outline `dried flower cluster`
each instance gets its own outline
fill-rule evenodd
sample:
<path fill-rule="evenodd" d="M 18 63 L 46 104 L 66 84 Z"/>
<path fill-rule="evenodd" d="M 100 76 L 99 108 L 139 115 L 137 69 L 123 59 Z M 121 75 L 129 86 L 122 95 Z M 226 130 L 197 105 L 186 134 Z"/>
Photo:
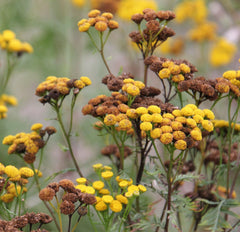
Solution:
<path fill-rule="evenodd" d="M 37 152 L 44 147 L 46 142 L 52 134 L 56 133 L 56 129 L 54 127 L 50 126 L 49 126 L 44 129 L 43 130 L 43 125 L 39 123 L 35 123 L 37 124 L 33 124 L 31 128 L 32 132 L 30 133 L 26 133 L 22 132 L 15 135 L 9 135 L 4 138 L 2 143 L 9 146 L 8 150 L 8 154 L 23 154 L 23 157 L 26 163 L 33 163 L 35 160 Z M 46 134 L 48 138 L 44 139 L 44 137 Z"/>
<path fill-rule="evenodd" d="M 0 46 L 3 50 L 7 50 L 9 52 L 14 52 L 20 55 L 23 53 L 31 53 L 33 52 L 33 48 L 32 47 L 29 43 L 25 42 L 21 42 L 20 40 L 16 38 L 16 36 L 14 32 L 10 30 L 5 30 L 0 33 Z"/>
<path fill-rule="evenodd" d="M 1 220 L 0 221 L 0 231 L 5 232 L 13 232 L 22 231 L 24 227 L 25 227 L 29 224 L 31 229 L 33 225 L 39 224 L 38 229 L 34 230 L 32 228 L 31 232 L 46 232 L 48 231 L 44 229 L 40 229 L 40 228 L 43 224 L 47 224 L 51 222 L 52 222 L 52 218 L 48 215 L 44 213 L 35 213 L 33 212 L 29 213 L 24 214 L 26 215 L 16 217 L 9 221 Z"/>
<path fill-rule="evenodd" d="M 95 10 L 91 10 L 88 14 L 89 19 L 81 19 L 78 23 L 78 27 L 80 32 L 86 32 L 88 31 L 90 27 L 95 27 L 96 30 L 102 32 L 106 31 L 107 29 L 112 30 L 117 29 L 119 25 L 118 26 L 118 22 L 112 19 L 113 18 L 113 14 L 109 12 L 105 12 L 101 14 L 101 11 L 94 9 Z"/>
<path fill-rule="evenodd" d="M 142 22 L 144 21 L 146 22 L 145 27 L 146 25 L 146 29 L 141 30 L 139 26 L 139 31 L 135 31 L 130 33 L 129 36 L 131 38 L 132 42 L 137 44 L 137 45 L 144 55 L 145 59 L 150 51 L 151 55 L 155 49 L 163 42 L 167 40 L 170 37 L 174 36 L 175 32 L 170 28 L 166 27 L 167 22 L 175 18 L 175 14 L 173 12 L 169 11 L 161 11 L 155 12 L 154 10 L 150 9 L 145 9 L 144 11 L 143 9 L 143 14 L 139 13 L 138 14 L 134 14 L 131 19 L 138 25 L 143 24 Z"/>
<path fill-rule="evenodd" d="M 87 205 L 91 205 L 95 204 L 96 200 L 95 196 L 92 194 L 88 193 L 84 193 L 77 189 L 72 181 L 67 179 L 62 179 L 58 183 L 54 182 L 49 184 L 47 187 L 42 189 L 39 193 L 39 198 L 43 201 L 52 201 L 54 197 L 57 197 L 57 193 L 59 192 L 60 188 L 64 190 L 64 194 L 62 195 L 61 196 L 61 202 L 59 206 L 61 213 L 67 215 L 71 215 L 76 212 L 79 208 L 80 206 L 82 207 L 86 207 Z"/>
<path fill-rule="evenodd" d="M 233 143 L 231 147 L 230 154 L 229 156 L 229 148 L 227 144 L 223 147 L 220 147 L 217 143 L 216 141 L 210 141 L 207 145 L 205 149 L 208 154 L 204 160 L 205 164 L 210 164 L 208 163 L 213 162 L 215 165 L 226 164 L 228 163 L 228 159 L 230 159 L 230 162 L 236 161 L 239 157 L 238 152 L 238 145 L 237 143 Z"/>

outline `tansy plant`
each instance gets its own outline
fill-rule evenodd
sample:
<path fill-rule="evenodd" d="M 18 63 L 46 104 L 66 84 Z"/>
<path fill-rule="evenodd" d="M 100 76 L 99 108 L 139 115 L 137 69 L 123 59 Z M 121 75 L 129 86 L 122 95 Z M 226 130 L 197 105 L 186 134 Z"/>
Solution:
<path fill-rule="evenodd" d="M 6 209 L 10 222 L 0 221 L 0 228 L 10 232 L 9 225 L 22 229 L 29 224 L 30 232 L 34 224 L 49 222 L 53 220 L 55 224 L 54 231 L 78 231 L 84 215 L 94 231 L 156 231 L 172 232 L 179 231 L 193 232 L 206 228 L 215 231 L 233 232 L 239 229 L 239 216 L 231 208 L 240 206 L 236 189 L 239 172 L 239 132 L 238 113 L 240 106 L 240 70 L 229 70 L 215 78 L 196 76 L 197 68 L 187 60 L 159 57 L 154 55 L 156 48 L 176 33 L 166 25 L 176 16 L 172 11 L 158 11 L 151 9 L 146 9 L 141 12 L 132 16 L 132 21 L 138 26 L 138 31 L 129 33 L 130 37 L 142 53 L 143 65 L 142 81 L 137 80 L 131 73 L 112 73 L 107 63 L 103 52 L 112 31 L 118 28 L 118 23 L 113 20 L 113 14 L 92 10 L 88 13 L 88 19 L 83 19 L 78 22 L 79 31 L 87 33 L 91 41 L 99 53 L 108 71 L 102 82 L 110 92 L 92 98 L 82 109 L 83 115 L 90 115 L 97 119 L 94 127 L 102 137 L 106 139 L 100 153 L 109 159 L 110 165 L 94 164 L 94 177 L 82 174 L 71 141 L 73 126 L 73 114 L 78 96 L 82 89 L 91 84 L 91 80 L 85 76 L 75 79 L 64 77 L 49 76 L 37 86 L 36 93 L 41 103 L 49 105 L 54 112 L 63 134 L 78 176 L 75 183 L 65 177 L 41 187 L 38 179 L 42 162 L 43 152 L 40 155 L 36 171 L 35 166 L 39 150 L 42 152 L 51 134 L 55 133 L 56 129 L 52 127 L 44 127 L 38 123 L 31 127 L 32 132 L 6 136 L 3 140 L 3 144 L 8 145 L 8 153 L 20 156 L 30 167 L 19 168 L 9 165 L 0 164 L 0 175 L 1 205 Z M 39 192 L 39 197 L 48 209 L 51 217 L 33 213 L 26 214 L 21 200 L 27 194 L 25 186 L 33 176 Z M 202 1 L 198 0 L 192 6 L 189 1 L 183 2 L 194 8 L 198 1 L 197 12 L 189 10 L 181 18 L 190 17 L 199 23 L 207 16 Z M 192 33 L 192 37 L 199 38 L 198 31 L 203 38 L 212 38 L 212 34 L 208 34 L 209 25 L 201 24 Z M 63 118 L 67 116 L 63 106 L 66 98 L 71 98 L 68 124 Z M 226 113 L 224 118 L 216 119 L 216 108 L 221 104 Z M 7 31 L 2 35 L 9 36 L 4 49 L 11 49 L 9 37 L 14 39 L 14 33 Z M 154 86 L 147 86 L 149 69 L 153 72 Z M 2 101 L 11 101 L 6 95 Z M 5 115 L 0 108 L 1 118 Z M 11 204 L 17 203 L 12 211 Z"/>

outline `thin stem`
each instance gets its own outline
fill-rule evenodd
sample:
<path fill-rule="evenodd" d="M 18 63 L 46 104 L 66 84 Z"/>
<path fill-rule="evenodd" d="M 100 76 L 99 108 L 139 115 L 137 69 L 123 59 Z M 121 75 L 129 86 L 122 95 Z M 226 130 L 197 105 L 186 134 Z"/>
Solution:
<path fill-rule="evenodd" d="M 68 135 L 65 129 L 62 119 L 61 114 L 59 110 L 59 107 L 57 106 L 56 105 L 55 110 L 57 114 L 57 118 L 59 123 L 64 136 L 66 141 L 67 142 L 70 154 L 73 161 L 76 169 L 78 173 L 82 178 L 83 176 L 83 175 L 79 167 L 73 152 L 71 143 Z"/>
<path fill-rule="evenodd" d="M 106 61 L 104 54 L 104 46 L 106 42 L 106 39 L 104 43 L 103 41 L 103 32 L 100 32 L 100 39 L 101 47 L 100 51 L 99 51 L 103 61 L 105 65 L 105 66 L 107 69 L 110 75 L 113 75 L 111 72 L 109 67 Z"/>

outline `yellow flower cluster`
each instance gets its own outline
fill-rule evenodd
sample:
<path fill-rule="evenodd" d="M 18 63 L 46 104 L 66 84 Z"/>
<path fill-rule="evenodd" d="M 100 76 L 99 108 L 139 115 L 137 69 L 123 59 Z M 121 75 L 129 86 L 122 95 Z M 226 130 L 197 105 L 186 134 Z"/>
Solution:
<path fill-rule="evenodd" d="M 31 126 L 32 133 L 27 133 L 21 132 L 15 135 L 9 135 L 3 138 L 2 144 L 7 145 L 9 145 L 8 152 L 8 154 L 15 154 L 13 153 L 21 154 L 25 154 L 24 159 L 27 163 L 33 163 L 35 159 L 35 155 L 45 144 L 43 137 L 47 132 L 48 136 L 52 135 L 50 134 L 56 133 L 56 129 L 55 128 L 50 126 L 45 128 L 43 131 L 42 126 L 42 124 L 38 123 Z"/>
<path fill-rule="evenodd" d="M 229 70 L 225 72 L 224 72 L 222 76 L 224 77 L 222 78 L 229 80 L 232 85 L 236 86 L 237 89 L 234 91 L 235 90 L 231 88 L 232 91 L 238 96 L 239 96 L 238 91 L 239 93 L 240 85 L 240 79 L 239 81 L 240 75 L 240 70 Z"/>
<path fill-rule="evenodd" d="M 3 50 L 7 50 L 9 52 L 26 53 L 31 53 L 33 52 L 33 48 L 32 47 L 29 43 L 25 42 L 21 42 L 20 40 L 16 38 L 16 36 L 14 32 L 10 30 L 5 30 L 1 33 L 0 34 L 0 46 Z"/>
<path fill-rule="evenodd" d="M 128 205 L 129 201 L 128 199 L 134 196 L 138 196 L 143 192 L 147 191 L 146 187 L 142 185 L 137 186 L 132 184 L 133 183 L 132 179 L 123 179 L 118 176 L 115 179 L 117 185 L 113 183 L 114 179 L 113 177 L 114 175 L 112 171 L 110 166 L 104 166 L 100 163 L 93 165 L 94 170 L 99 176 L 100 180 L 95 181 L 90 184 L 92 185 L 86 185 L 88 179 L 84 178 L 80 178 L 76 179 L 78 185 L 74 186 L 82 191 L 84 193 L 95 194 L 97 201 L 95 204 L 95 209 L 100 212 L 105 211 L 109 209 L 113 212 L 117 213 L 122 211 L 124 205 Z M 117 187 L 116 191 L 113 190 L 113 187 Z M 109 188 L 104 187 L 108 186 Z"/>
<path fill-rule="evenodd" d="M 109 27 L 109 30 L 113 30 L 118 28 L 119 27 L 118 22 L 112 19 L 114 15 L 108 12 L 101 13 L 99 10 L 95 9 L 93 10 L 91 10 L 88 14 L 89 19 L 81 19 L 78 23 L 78 27 L 80 32 L 87 32 L 90 28 L 91 27 L 95 27 L 96 30 L 102 32 L 106 31 Z"/>
<path fill-rule="evenodd" d="M 213 66 L 217 67 L 225 65 L 229 63 L 233 58 L 237 50 L 236 45 L 232 43 L 221 37 L 220 36 L 210 51 L 210 62 Z"/>
<path fill-rule="evenodd" d="M 52 76 L 48 76 L 44 82 L 40 83 L 36 89 L 36 95 L 39 96 L 45 96 L 49 93 L 48 97 L 55 99 L 55 100 L 58 99 L 60 95 L 68 95 L 70 92 L 71 88 L 81 89 L 91 84 L 91 80 L 87 77 L 83 76 L 78 79 L 74 79 L 72 80 L 66 77 L 60 77 Z"/>
<path fill-rule="evenodd" d="M 129 119 L 126 114 L 121 113 L 117 115 L 111 114 L 109 114 L 104 117 L 104 124 L 107 126 L 114 126 L 117 131 L 126 131 L 128 135 L 129 134 L 132 134 L 132 130 L 133 130 L 132 126 L 132 122 Z"/>
<path fill-rule="evenodd" d="M 191 71 L 190 67 L 187 64 L 183 63 L 179 64 L 179 65 L 174 63 L 174 62 L 170 60 L 166 60 L 162 65 L 163 68 L 159 71 L 158 76 L 159 74 L 159 78 L 164 79 L 172 79 L 170 80 L 176 83 L 183 81 L 185 78 L 185 76 L 183 75 L 189 74 Z"/>
<path fill-rule="evenodd" d="M 215 39 L 216 38 L 216 34 L 217 26 L 216 24 L 212 22 L 204 21 L 196 26 L 196 27 L 189 31 L 189 36 L 191 40 L 199 42 L 204 41 L 210 41 Z"/>
<path fill-rule="evenodd" d="M 226 128 L 225 129 L 229 127 L 229 121 L 223 120 L 212 120 L 212 122 L 214 126 L 214 128 L 224 128 L 222 129 Z M 231 125 L 232 129 L 234 126 L 234 130 L 239 131 L 240 131 L 240 124 L 236 124 L 232 123 Z"/>
<path fill-rule="evenodd" d="M 157 4 L 155 0 L 147 0 L 149 1 L 143 0 L 121 0 L 118 7 L 117 13 L 119 17 L 125 20 L 131 20 L 131 16 L 138 13 L 142 13 L 144 9 L 148 9 L 146 8 L 152 9 L 156 11 L 158 7 L 157 8 Z"/>
<path fill-rule="evenodd" d="M 190 138 L 194 141 L 198 141 L 202 140 L 202 131 L 203 129 L 209 132 L 213 131 L 213 123 L 210 121 L 213 120 L 215 116 L 211 110 L 207 109 L 202 110 L 197 108 L 197 106 L 192 104 L 188 104 L 180 110 L 175 110 L 171 113 L 167 113 L 161 114 L 161 109 L 156 106 L 149 106 L 148 108 L 140 107 L 136 109 L 129 109 L 127 112 L 128 117 L 136 118 L 136 113 L 140 118 L 141 122 L 140 127 L 143 135 L 149 134 L 152 139 L 159 139 L 163 144 L 167 144 L 174 143 L 175 148 L 181 150 L 185 150 L 187 147 L 187 139 Z"/>
<path fill-rule="evenodd" d="M 140 81 L 136 81 L 132 79 L 128 78 L 128 79 L 123 80 L 124 85 L 122 86 L 122 90 L 128 94 L 132 96 L 135 96 L 140 95 L 140 90 L 144 88 L 145 86 L 145 84 L 144 83 Z"/>
<path fill-rule="evenodd" d="M 0 165 L 0 177 L 2 181 L 1 191 L 2 195 L 0 197 L 1 201 L 5 203 L 9 203 L 13 201 L 15 197 L 17 197 L 21 194 L 27 191 L 27 189 L 25 186 L 28 182 L 28 178 L 33 177 L 34 173 L 35 172 L 31 169 L 27 167 L 22 167 L 19 169 L 12 165 L 10 165 L 4 166 L 1 162 Z M 39 178 L 42 174 L 37 170 L 34 171 L 39 174 Z M 6 176 L 3 175 L 5 174 Z"/>
<path fill-rule="evenodd" d="M 206 18 L 208 13 L 205 0 L 184 0 L 186 1 L 181 1 L 181 3 L 177 5 L 177 6 L 174 11 L 176 15 L 176 18 L 177 22 L 181 23 L 188 19 L 191 19 L 198 23 L 205 21 Z"/>
<path fill-rule="evenodd" d="M 7 117 L 7 113 L 8 109 L 7 106 L 10 105 L 14 106 L 17 105 L 17 99 L 13 96 L 8 95 L 4 94 L 3 93 L 0 97 L 0 119 L 6 118 Z"/>

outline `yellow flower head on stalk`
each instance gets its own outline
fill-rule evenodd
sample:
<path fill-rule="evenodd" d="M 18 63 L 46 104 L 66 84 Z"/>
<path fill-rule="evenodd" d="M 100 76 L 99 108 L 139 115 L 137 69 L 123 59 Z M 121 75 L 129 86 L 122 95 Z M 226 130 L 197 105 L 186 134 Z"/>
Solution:
<path fill-rule="evenodd" d="M 92 185 L 92 187 L 96 190 L 100 190 L 104 188 L 104 182 L 100 181 L 94 181 Z"/>
<path fill-rule="evenodd" d="M 95 194 L 95 189 L 94 188 L 90 186 L 86 186 L 85 192 L 89 194 Z"/>
<path fill-rule="evenodd" d="M 100 211 L 104 211 L 107 210 L 108 206 L 107 208 L 107 204 L 103 203 L 105 202 L 101 200 L 101 201 L 98 202 L 95 206 L 95 208 L 96 210 L 102 212 Z"/>
<path fill-rule="evenodd" d="M 210 58 L 210 63 L 213 65 L 211 66 L 217 67 L 226 65 L 231 62 L 237 50 L 236 45 L 230 42 L 223 38 L 219 38 L 211 49 L 210 52 L 209 56 Z"/>
<path fill-rule="evenodd" d="M 104 121 L 105 125 L 110 126 L 116 125 L 114 124 L 117 122 L 116 117 L 114 114 L 107 114 L 109 115 L 105 116 Z"/>
<path fill-rule="evenodd" d="M 3 194 L 0 198 L 2 202 L 3 201 L 5 203 L 9 203 L 13 201 L 15 197 L 15 195 L 11 193 L 5 193 L 7 194 Z"/>
<path fill-rule="evenodd" d="M 121 211 L 122 209 L 122 203 L 121 202 L 117 200 L 113 200 L 110 204 L 110 208 L 113 212 L 117 213 Z"/>
<path fill-rule="evenodd" d="M 96 171 L 98 171 L 102 169 L 103 168 L 103 164 L 99 163 L 92 165 L 93 169 Z"/>
<path fill-rule="evenodd" d="M 157 9 L 157 5 L 156 1 L 152 0 L 147 0 L 149 1 L 143 0 L 122 0 L 119 4 L 119 6 L 117 12 L 118 16 L 123 19 L 126 20 L 131 20 L 131 16 L 138 13 L 142 13 L 143 10 L 148 8 L 152 9 L 156 11 Z"/>
<path fill-rule="evenodd" d="M 108 28 L 110 31 L 118 28 L 119 27 L 118 22 L 112 19 L 113 17 L 113 15 L 109 12 L 105 12 L 101 14 L 100 10 L 94 9 L 88 13 L 88 19 L 81 19 L 78 23 L 78 27 L 80 32 L 86 32 L 91 28 L 89 27 L 94 27 L 97 31 L 102 32 L 106 31 Z"/>
<path fill-rule="evenodd" d="M 82 178 L 77 178 L 76 181 L 78 184 L 86 184 L 87 180 L 86 178 L 80 177 Z"/>
<path fill-rule="evenodd" d="M 7 50 L 9 52 L 24 53 L 31 53 L 33 52 L 33 48 L 32 47 L 29 43 L 23 42 L 16 38 L 16 36 L 14 32 L 10 30 L 4 30 L 0 36 L 0 46 L 3 50 Z"/>
<path fill-rule="evenodd" d="M 0 119 L 6 118 L 7 116 L 8 108 L 7 108 L 10 104 L 10 106 L 14 106 L 17 105 L 17 99 L 13 96 L 8 95 L 4 94 L 3 93 L 0 97 Z"/>
<path fill-rule="evenodd" d="M 111 171 L 105 171 L 101 173 L 102 178 L 104 178 L 106 180 L 110 180 L 112 178 L 113 174 L 113 172 Z"/>
<path fill-rule="evenodd" d="M 27 167 L 22 167 L 19 169 L 21 177 L 26 178 L 32 177 L 34 175 L 34 171 L 31 169 Z"/>
<path fill-rule="evenodd" d="M 183 1 L 179 4 L 177 6 L 174 11 L 176 15 L 176 19 L 178 23 L 181 23 L 188 19 L 192 19 L 193 20 L 197 23 L 201 23 L 202 22 L 206 19 L 208 12 L 205 0 L 187 0 Z"/>
<path fill-rule="evenodd" d="M 31 130 L 34 131 L 40 131 L 38 130 L 42 129 L 43 125 L 40 123 L 36 123 L 32 125 Z"/>
<path fill-rule="evenodd" d="M 4 171 L 7 176 L 11 178 L 14 178 L 20 176 L 20 172 L 16 167 L 12 165 L 9 165 L 5 167 Z"/>

